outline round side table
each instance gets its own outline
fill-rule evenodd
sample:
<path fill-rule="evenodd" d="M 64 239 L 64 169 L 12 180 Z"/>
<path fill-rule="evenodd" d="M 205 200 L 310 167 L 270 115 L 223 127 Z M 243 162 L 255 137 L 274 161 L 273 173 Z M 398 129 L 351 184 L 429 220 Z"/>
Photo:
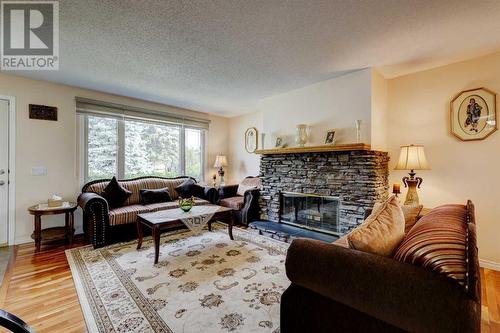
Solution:
<path fill-rule="evenodd" d="M 66 239 L 71 245 L 73 241 L 74 229 L 74 212 L 78 207 L 77 203 L 69 202 L 69 204 L 58 207 L 48 207 L 47 204 L 40 204 L 34 205 L 28 208 L 29 213 L 34 216 L 34 231 L 30 238 L 35 239 L 36 252 L 40 252 L 41 244 Z M 41 216 L 52 215 L 58 215 L 61 214 L 65 214 L 65 227 L 57 227 L 42 229 L 41 226 Z"/>

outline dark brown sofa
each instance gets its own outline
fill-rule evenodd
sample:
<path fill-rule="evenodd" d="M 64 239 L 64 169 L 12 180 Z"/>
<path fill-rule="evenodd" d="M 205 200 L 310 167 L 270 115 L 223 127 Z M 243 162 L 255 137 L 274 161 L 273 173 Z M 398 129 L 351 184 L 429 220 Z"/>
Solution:
<path fill-rule="evenodd" d="M 260 213 L 259 199 L 261 186 L 261 180 L 257 177 L 248 176 L 240 183 L 243 185 L 256 187 L 254 189 L 248 190 L 242 195 L 237 194 L 239 184 L 223 186 L 219 189 L 219 196 L 218 205 L 234 209 L 234 215 L 237 223 L 247 226 L 249 222 L 259 219 Z"/>
<path fill-rule="evenodd" d="M 175 178 L 153 177 L 143 177 L 126 180 L 119 180 L 120 185 L 132 192 L 132 194 L 123 206 L 110 210 L 107 201 L 100 195 L 111 179 L 96 180 L 83 185 L 82 192 L 78 198 L 78 203 L 83 211 L 83 226 L 85 238 L 93 244 L 95 248 L 101 247 L 114 242 L 131 239 L 137 237 L 136 224 L 137 214 L 175 208 L 178 207 L 177 200 L 179 196 L 175 189 L 179 185 L 191 177 L 184 176 Z M 141 205 L 139 201 L 139 193 L 140 189 L 158 189 L 160 188 L 168 188 L 171 197 L 174 200 L 170 202 L 164 202 L 147 205 Z M 218 202 L 218 193 L 216 189 L 212 187 L 204 187 L 203 195 L 195 199 L 195 204 L 198 205 L 214 203 Z"/>
<path fill-rule="evenodd" d="M 341 246 L 313 240 L 300 239 L 293 241 L 288 251 L 286 262 L 286 272 L 292 283 L 282 296 L 281 303 L 281 333 L 309 332 L 479 332 L 481 315 L 479 268 L 473 205 L 469 202 L 464 210 L 464 205 L 456 205 L 458 210 L 450 209 L 451 213 L 459 215 L 466 227 L 464 255 L 465 283 L 461 285 L 443 274 L 417 265 L 358 251 Z M 433 217 L 430 213 L 419 220 L 418 224 Z"/>

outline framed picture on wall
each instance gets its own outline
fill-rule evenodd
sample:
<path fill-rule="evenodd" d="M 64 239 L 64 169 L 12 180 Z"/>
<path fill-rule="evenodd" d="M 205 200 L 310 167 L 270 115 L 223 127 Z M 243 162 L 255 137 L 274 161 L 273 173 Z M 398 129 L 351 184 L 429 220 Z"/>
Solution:
<path fill-rule="evenodd" d="M 256 128 L 255 127 L 251 127 L 246 130 L 245 135 L 245 150 L 249 153 L 253 153 L 257 150 L 258 144 L 258 132 Z"/>
<path fill-rule="evenodd" d="M 496 94 L 491 90 L 484 88 L 478 88 L 460 92 L 451 102 L 450 107 L 450 127 L 452 134 L 462 141 L 483 140 L 497 130 L 496 113 Z"/>

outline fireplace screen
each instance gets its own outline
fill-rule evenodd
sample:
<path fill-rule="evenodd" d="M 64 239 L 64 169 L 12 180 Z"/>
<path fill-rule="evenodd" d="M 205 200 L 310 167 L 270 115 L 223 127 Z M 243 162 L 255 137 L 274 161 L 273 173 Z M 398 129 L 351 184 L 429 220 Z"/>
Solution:
<path fill-rule="evenodd" d="M 290 192 L 280 192 L 280 222 L 291 224 L 305 228 L 321 231 L 334 234 L 339 234 L 339 198 L 330 196 L 322 196 L 311 194 L 305 194 Z"/>

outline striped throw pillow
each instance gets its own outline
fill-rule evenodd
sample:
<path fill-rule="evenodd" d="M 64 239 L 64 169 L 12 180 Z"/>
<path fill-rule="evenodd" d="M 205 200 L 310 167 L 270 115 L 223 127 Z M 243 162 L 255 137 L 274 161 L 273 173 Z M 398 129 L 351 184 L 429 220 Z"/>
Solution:
<path fill-rule="evenodd" d="M 436 208 L 420 219 L 408 233 L 405 238 L 396 251 L 394 258 L 400 261 L 420 266 L 442 274 L 464 286 L 466 281 L 467 233 L 467 211 L 465 205 L 445 205 Z"/>

